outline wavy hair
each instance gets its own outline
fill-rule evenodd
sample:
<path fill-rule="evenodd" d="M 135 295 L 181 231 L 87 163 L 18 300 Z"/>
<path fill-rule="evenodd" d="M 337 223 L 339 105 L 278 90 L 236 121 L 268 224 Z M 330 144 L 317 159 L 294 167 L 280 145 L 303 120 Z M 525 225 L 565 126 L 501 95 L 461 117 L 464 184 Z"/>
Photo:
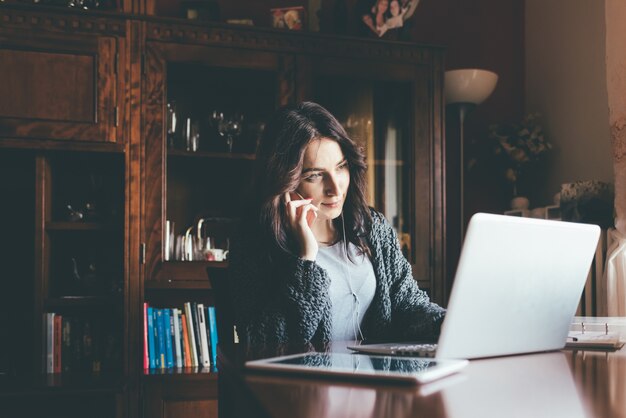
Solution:
<path fill-rule="evenodd" d="M 366 172 L 367 168 L 363 151 L 348 135 L 336 118 L 325 108 L 313 102 L 304 102 L 296 105 L 290 105 L 280 108 L 266 124 L 257 152 L 248 216 L 247 220 L 259 228 L 264 240 L 275 250 L 292 253 L 296 242 L 288 233 L 288 227 L 283 196 L 287 192 L 295 190 L 300 185 L 305 151 L 311 142 L 325 138 L 336 141 L 339 145 L 348 163 L 350 175 L 350 182 L 343 208 L 343 222 L 345 222 L 345 240 L 354 244 L 363 253 L 370 255 L 370 250 L 364 238 L 371 227 L 372 218 L 366 199 Z M 333 221 L 340 232 L 342 219 L 339 217 Z"/>

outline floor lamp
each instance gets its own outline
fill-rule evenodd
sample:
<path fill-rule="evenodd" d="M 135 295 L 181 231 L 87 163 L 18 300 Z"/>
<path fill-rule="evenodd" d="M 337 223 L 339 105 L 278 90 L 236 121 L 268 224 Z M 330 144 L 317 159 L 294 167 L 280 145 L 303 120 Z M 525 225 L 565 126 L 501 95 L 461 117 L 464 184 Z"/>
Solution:
<path fill-rule="evenodd" d="M 460 177 L 460 243 L 462 244 L 464 236 L 464 125 L 466 114 L 489 97 L 495 88 L 498 78 L 497 74 L 490 71 L 478 69 L 458 69 L 445 72 L 444 83 L 444 91 L 447 106 L 452 106 L 458 114 L 459 128 L 459 133 Z"/>

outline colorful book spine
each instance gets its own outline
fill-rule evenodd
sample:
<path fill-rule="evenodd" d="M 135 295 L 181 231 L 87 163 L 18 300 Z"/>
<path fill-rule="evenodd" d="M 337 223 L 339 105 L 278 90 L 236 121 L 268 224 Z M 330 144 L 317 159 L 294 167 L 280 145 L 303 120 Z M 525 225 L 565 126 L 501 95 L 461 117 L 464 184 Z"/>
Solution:
<path fill-rule="evenodd" d="M 156 335 L 154 323 L 153 319 L 154 315 L 153 308 L 151 307 L 147 307 L 146 316 L 147 316 L 148 332 L 149 332 L 148 336 L 148 340 L 147 345 L 148 343 L 149 364 L 149 368 L 156 368 L 156 362 L 155 364 L 156 357 L 155 352 L 156 348 L 155 347 Z"/>
<path fill-rule="evenodd" d="M 151 367 L 149 359 L 149 345 L 148 338 L 149 334 L 148 327 L 148 313 L 147 315 L 148 307 L 148 303 L 144 301 L 143 308 L 143 332 L 144 330 L 143 337 L 143 366 L 145 370 Z"/>
<path fill-rule="evenodd" d="M 164 333 L 165 345 L 165 355 L 166 363 L 165 367 L 170 368 L 174 367 L 173 351 L 172 342 L 172 330 L 173 324 L 171 320 L 171 309 L 163 309 L 163 319 L 165 334 Z"/>
<path fill-rule="evenodd" d="M 54 373 L 61 373 L 62 369 L 62 359 L 61 355 L 62 337 L 62 315 L 56 314 L 54 317 Z"/>
<path fill-rule="evenodd" d="M 158 350 L 157 354 L 158 364 L 158 368 L 164 369 L 166 364 L 165 355 L 165 330 L 163 316 L 163 309 L 155 309 L 157 317 L 157 332 Z"/>
<path fill-rule="evenodd" d="M 46 373 L 54 373 L 54 321 L 55 313 L 46 313 L 46 342 L 47 340 L 46 349 L 47 354 L 46 357 Z"/>
<path fill-rule="evenodd" d="M 183 314 L 181 309 L 177 309 L 178 313 L 179 328 L 180 336 L 179 340 L 181 353 L 181 366 L 179 367 L 185 367 L 185 362 L 184 337 L 184 331 L 182 319 L 183 318 Z"/>
<path fill-rule="evenodd" d="M 185 304 L 185 309 L 187 317 L 189 340 L 192 362 L 192 367 L 199 367 L 198 358 L 198 352 L 196 346 L 196 342 L 194 336 L 194 317 L 192 313 L 191 305 L 188 301 Z"/>
<path fill-rule="evenodd" d="M 202 355 L 202 367 L 210 367 L 211 363 L 210 360 L 208 342 L 206 328 L 206 322 L 204 306 L 202 303 L 197 304 L 197 309 L 198 323 L 200 339 L 200 344 Z"/>
<path fill-rule="evenodd" d="M 188 330 L 187 317 L 186 313 L 181 315 L 183 335 L 184 353 L 185 353 L 184 358 L 184 367 L 192 367 L 192 359 L 191 355 L 189 339 Z"/>
<path fill-rule="evenodd" d="M 202 366 L 203 364 L 201 343 L 200 334 L 199 323 L 197 311 L 197 302 L 190 302 L 191 310 L 193 321 L 193 328 L 194 336 L 195 348 L 197 355 L 197 362 L 196 366 Z"/>
<path fill-rule="evenodd" d="M 208 322 L 211 357 L 213 365 L 217 365 L 216 359 L 217 355 L 218 336 L 217 325 L 215 310 L 215 306 L 208 306 L 207 309 Z"/>
<path fill-rule="evenodd" d="M 71 326 L 71 321 L 69 317 L 63 316 L 62 321 L 62 354 L 61 358 L 62 364 L 62 370 L 65 372 L 70 372 L 71 370 L 72 357 L 71 340 L 71 335 L 72 331 Z"/>
<path fill-rule="evenodd" d="M 176 307 L 172 310 L 173 316 L 174 337 L 175 357 L 175 365 L 178 369 L 182 367 L 182 357 L 180 339 L 179 315 L 179 311 Z"/>

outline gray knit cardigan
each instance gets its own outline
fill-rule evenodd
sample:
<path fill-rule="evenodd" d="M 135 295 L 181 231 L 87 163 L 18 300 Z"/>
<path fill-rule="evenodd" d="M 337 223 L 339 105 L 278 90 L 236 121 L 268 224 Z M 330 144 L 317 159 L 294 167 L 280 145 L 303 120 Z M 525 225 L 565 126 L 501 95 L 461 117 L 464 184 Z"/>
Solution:
<path fill-rule="evenodd" d="M 232 241 L 230 254 L 229 280 L 234 309 L 235 322 L 239 336 L 245 342 L 252 345 L 271 344 L 316 344 L 329 342 L 331 334 L 331 304 L 328 293 L 330 280 L 326 271 L 313 261 L 305 260 L 291 254 L 284 253 L 281 259 L 268 263 L 258 237 L 241 234 L 239 238 Z M 371 259 L 376 279 L 376 289 L 374 298 L 365 316 L 361 327 L 365 338 L 379 340 L 416 340 L 433 341 L 438 337 L 445 310 L 430 301 L 426 293 L 420 290 L 412 276 L 411 266 L 401 252 L 398 239 L 394 230 L 380 213 L 372 210 L 373 223 L 367 241 L 372 253 Z"/>

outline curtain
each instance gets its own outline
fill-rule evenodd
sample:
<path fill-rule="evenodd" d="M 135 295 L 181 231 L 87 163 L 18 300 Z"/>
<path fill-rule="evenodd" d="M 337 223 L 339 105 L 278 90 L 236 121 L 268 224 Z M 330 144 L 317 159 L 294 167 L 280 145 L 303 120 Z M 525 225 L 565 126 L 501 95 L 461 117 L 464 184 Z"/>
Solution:
<path fill-rule="evenodd" d="M 626 47 L 623 41 L 626 37 L 626 27 L 622 24 L 626 18 L 626 2 L 622 0 L 607 0 L 605 4 L 606 38 L 606 56 L 607 86 L 609 109 L 609 118 L 613 155 L 615 194 L 615 229 L 608 231 L 613 241 L 607 252 L 607 258 L 604 278 L 607 285 L 607 307 L 609 316 L 626 316 Z"/>

